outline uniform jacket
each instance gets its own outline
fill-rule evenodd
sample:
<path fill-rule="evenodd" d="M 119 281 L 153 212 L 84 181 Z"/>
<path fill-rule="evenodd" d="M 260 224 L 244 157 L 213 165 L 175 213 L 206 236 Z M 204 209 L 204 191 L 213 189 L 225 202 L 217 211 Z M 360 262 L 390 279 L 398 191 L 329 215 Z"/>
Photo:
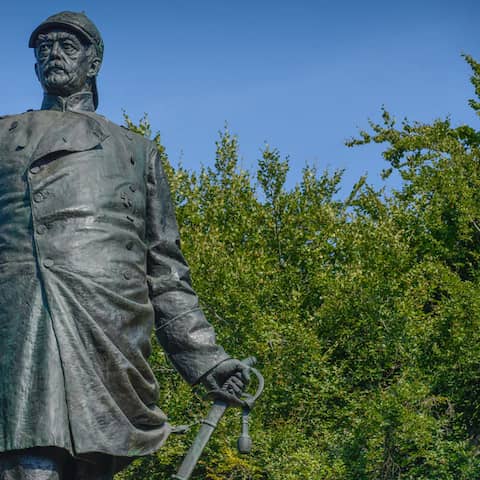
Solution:
<path fill-rule="evenodd" d="M 163 444 L 170 430 L 166 417 L 157 405 L 159 387 L 148 363 L 152 328 L 175 368 L 192 385 L 206 372 L 228 357 L 216 343 L 212 328 L 199 308 L 197 297 L 191 286 L 188 267 L 179 249 L 179 237 L 168 185 L 154 143 L 114 124 L 93 112 L 91 94 L 81 93 L 67 99 L 46 97 L 43 109 L 0 118 L 0 451 L 42 446 L 62 447 L 79 456 L 93 452 L 130 457 L 153 452 Z"/>

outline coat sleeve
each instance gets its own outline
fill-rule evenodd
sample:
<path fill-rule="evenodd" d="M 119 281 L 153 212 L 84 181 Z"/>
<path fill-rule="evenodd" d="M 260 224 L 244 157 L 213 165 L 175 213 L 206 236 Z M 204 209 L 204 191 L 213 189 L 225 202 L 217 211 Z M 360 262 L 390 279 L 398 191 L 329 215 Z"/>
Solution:
<path fill-rule="evenodd" d="M 147 262 L 147 277 L 150 299 L 154 308 L 156 337 L 174 366 L 188 383 L 195 384 L 204 374 L 223 361 L 229 358 L 221 346 L 217 345 L 213 328 L 206 319 L 199 305 L 198 298 L 192 287 L 189 268 L 181 252 L 179 234 L 169 187 L 156 147 L 152 145 L 149 149 L 147 161 L 147 211 L 146 220 Z"/>

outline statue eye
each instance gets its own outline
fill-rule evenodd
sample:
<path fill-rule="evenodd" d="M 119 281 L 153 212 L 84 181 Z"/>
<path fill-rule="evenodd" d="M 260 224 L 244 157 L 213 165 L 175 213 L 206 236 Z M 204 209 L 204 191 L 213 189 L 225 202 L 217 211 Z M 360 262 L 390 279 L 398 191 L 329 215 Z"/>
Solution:
<path fill-rule="evenodd" d="M 43 55 L 47 54 L 50 50 L 51 48 L 51 44 L 44 42 L 40 44 L 39 44 L 37 48 L 39 54 Z"/>
<path fill-rule="evenodd" d="M 72 53 L 76 51 L 77 51 L 77 49 L 74 44 L 68 41 L 67 42 L 63 42 L 62 46 L 63 50 L 67 53 Z"/>

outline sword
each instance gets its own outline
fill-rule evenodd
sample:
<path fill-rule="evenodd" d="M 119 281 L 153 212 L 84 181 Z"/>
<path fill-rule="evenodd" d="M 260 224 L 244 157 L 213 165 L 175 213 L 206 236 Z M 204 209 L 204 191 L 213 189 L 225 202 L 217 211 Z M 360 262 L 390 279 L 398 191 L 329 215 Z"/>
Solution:
<path fill-rule="evenodd" d="M 189 480 L 204 449 L 217 425 L 228 407 L 226 402 L 219 400 L 215 400 L 206 418 L 200 422 L 201 426 L 198 433 L 186 455 L 176 474 L 171 477 L 172 480 Z M 252 367 L 256 362 L 255 357 L 249 357 L 242 361 L 258 379 L 258 385 L 257 390 L 254 395 L 246 394 L 242 395 L 243 404 L 242 423 L 242 432 L 238 442 L 238 448 L 241 453 L 249 453 L 251 448 L 252 442 L 248 432 L 248 419 L 250 411 L 256 401 L 262 393 L 264 388 L 264 379 L 260 372 Z"/>

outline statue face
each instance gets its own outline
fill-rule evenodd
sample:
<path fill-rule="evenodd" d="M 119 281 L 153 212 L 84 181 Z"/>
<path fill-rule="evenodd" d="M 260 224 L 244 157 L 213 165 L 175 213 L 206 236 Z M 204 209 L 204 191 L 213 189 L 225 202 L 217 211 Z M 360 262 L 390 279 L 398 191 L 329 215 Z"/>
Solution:
<path fill-rule="evenodd" d="M 100 60 L 96 57 L 94 47 L 85 43 L 82 38 L 72 32 L 59 29 L 54 29 L 38 35 L 35 49 L 36 63 L 35 68 L 37 76 L 45 92 L 66 97 L 78 92 L 91 90 L 90 81 L 98 72 L 100 65 Z"/>

